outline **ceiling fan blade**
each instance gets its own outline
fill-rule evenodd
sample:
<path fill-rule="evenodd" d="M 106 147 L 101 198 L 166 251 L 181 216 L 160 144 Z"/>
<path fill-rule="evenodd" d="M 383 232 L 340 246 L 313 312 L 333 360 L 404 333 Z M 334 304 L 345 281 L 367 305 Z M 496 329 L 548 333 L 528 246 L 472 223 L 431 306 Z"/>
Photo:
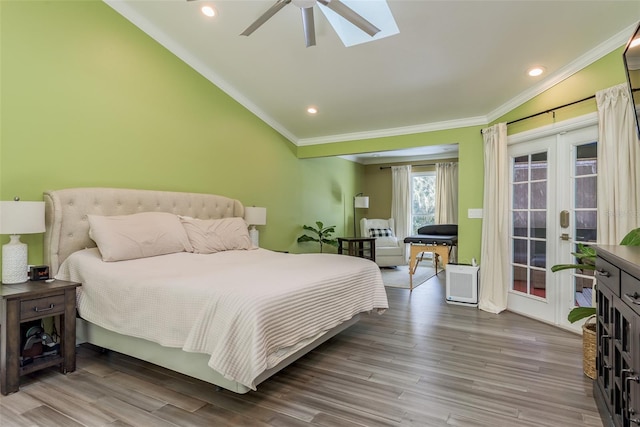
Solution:
<path fill-rule="evenodd" d="M 316 45 L 315 32 L 315 26 L 314 19 L 313 6 L 308 8 L 302 8 L 301 10 L 303 25 L 305 36 L 306 47 L 314 46 Z"/>
<path fill-rule="evenodd" d="M 278 0 L 275 4 L 271 6 L 268 10 L 255 21 L 246 29 L 240 34 L 242 35 L 248 36 L 251 34 L 258 28 L 279 11 L 285 6 L 291 2 L 291 0 Z"/>
<path fill-rule="evenodd" d="M 339 0 L 317 0 L 318 2 L 332 10 L 363 31 L 373 37 L 373 36 L 381 30 Z"/>

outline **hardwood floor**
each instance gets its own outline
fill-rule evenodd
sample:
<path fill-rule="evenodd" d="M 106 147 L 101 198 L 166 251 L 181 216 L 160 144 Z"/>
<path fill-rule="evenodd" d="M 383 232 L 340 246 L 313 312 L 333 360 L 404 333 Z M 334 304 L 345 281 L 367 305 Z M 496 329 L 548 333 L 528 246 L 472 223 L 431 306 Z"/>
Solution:
<path fill-rule="evenodd" d="M 602 426 L 592 394 L 592 381 L 582 374 L 581 336 L 510 313 L 494 315 L 471 308 L 445 304 L 443 272 L 410 293 L 407 289 L 387 288 L 391 309 L 382 315 L 365 315 L 361 321 L 259 386 L 258 391 L 242 395 L 216 390 L 213 386 L 113 352 L 104 354 L 89 346 L 78 347 L 77 370 L 65 376 L 53 369 L 22 378 L 20 392 L 0 397 L 0 425 L 9 426 L 335 426 Z"/>

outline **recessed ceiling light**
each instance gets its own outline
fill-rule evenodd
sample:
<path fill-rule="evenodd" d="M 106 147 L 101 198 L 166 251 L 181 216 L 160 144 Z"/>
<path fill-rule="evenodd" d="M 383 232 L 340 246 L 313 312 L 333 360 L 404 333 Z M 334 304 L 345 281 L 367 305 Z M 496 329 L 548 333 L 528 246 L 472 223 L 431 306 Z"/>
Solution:
<path fill-rule="evenodd" d="M 206 5 L 201 8 L 202 13 L 207 16 L 210 17 L 212 17 L 216 15 L 215 9 L 213 7 Z"/>
<path fill-rule="evenodd" d="M 536 77 L 541 75 L 543 74 L 545 70 L 544 67 L 538 66 L 537 66 L 528 70 L 527 74 L 532 77 Z"/>
<path fill-rule="evenodd" d="M 318 111 L 316 107 L 308 107 L 307 109 L 307 113 L 314 115 L 317 114 Z"/>

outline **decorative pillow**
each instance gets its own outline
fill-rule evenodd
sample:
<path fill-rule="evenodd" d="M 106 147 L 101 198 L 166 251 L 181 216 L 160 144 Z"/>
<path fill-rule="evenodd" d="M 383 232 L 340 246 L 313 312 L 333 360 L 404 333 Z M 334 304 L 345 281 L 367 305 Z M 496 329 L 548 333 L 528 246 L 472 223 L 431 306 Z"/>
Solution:
<path fill-rule="evenodd" d="M 395 237 L 394 233 L 393 232 L 390 228 L 370 228 L 369 231 L 370 237 L 378 238 L 379 237 Z"/>
<path fill-rule="evenodd" d="M 103 261 L 117 261 L 141 258 L 193 250 L 186 233 L 178 217 L 173 214 L 161 212 L 144 212 L 130 215 L 111 216 L 88 215 L 90 228 L 89 235 L 96 243 L 101 254 Z"/>
<path fill-rule="evenodd" d="M 181 216 L 180 219 L 186 231 L 194 253 L 207 254 L 229 250 L 240 250 L 255 249 L 250 238 L 247 224 L 243 218 L 238 217 L 208 220 L 204 220 Z"/>

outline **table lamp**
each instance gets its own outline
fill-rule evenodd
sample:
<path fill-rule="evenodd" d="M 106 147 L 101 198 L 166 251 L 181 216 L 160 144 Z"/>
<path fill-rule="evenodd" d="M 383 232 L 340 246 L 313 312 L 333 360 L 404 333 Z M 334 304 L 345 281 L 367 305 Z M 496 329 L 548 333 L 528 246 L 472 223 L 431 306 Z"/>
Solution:
<path fill-rule="evenodd" d="M 14 201 L 0 201 L 0 234 L 10 234 L 10 242 L 2 246 L 2 284 L 9 284 L 23 283 L 28 281 L 28 249 L 26 244 L 20 241 L 20 234 L 28 234 L 41 233 L 45 232 L 45 225 L 44 216 L 45 206 L 44 202 L 30 201 L 21 201 L 16 197 Z"/>
<path fill-rule="evenodd" d="M 266 225 L 266 208 L 262 207 L 257 207 L 245 207 L 245 212 L 244 219 L 251 227 L 249 230 L 250 237 L 254 246 L 259 247 L 259 231 L 254 227 L 257 225 Z"/>
<path fill-rule="evenodd" d="M 356 208 L 368 208 L 369 206 L 369 197 L 367 196 L 363 196 L 362 197 L 363 193 L 359 193 L 354 196 L 354 198 L 353 219 L 354 225 L 354 237 L 357 237 L 356 218 Z"/>

